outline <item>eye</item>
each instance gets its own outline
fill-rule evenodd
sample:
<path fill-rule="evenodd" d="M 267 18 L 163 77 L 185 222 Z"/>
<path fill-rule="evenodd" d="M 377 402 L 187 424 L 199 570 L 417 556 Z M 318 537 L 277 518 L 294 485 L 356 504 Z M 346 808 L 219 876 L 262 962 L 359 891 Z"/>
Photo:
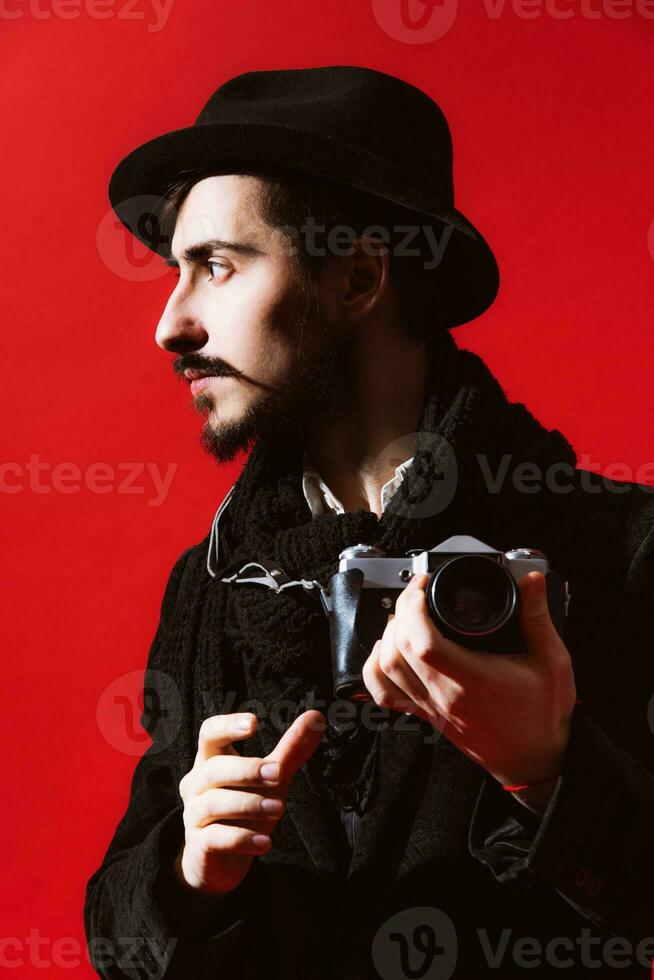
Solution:
<path fill-rule="evenodd" d="M 223 273 L 228 272 L 230 267 L 225 263 L 215 258 L 207 260 L 207 264 L 212 272 L 211 276 L 210 281 L 219 278 L 224 278 L 220 272 L 216 273 L 213 268 L 215 265 L 218 269 L 223 271 Z"/>

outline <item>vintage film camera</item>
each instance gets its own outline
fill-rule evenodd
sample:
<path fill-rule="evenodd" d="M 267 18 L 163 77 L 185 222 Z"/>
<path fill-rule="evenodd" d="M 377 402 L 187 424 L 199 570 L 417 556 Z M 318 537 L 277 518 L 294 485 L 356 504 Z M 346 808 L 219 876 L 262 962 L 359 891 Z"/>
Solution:
<path fill-rule="evenodd" d="M 558 633 L 562 636 L 569 597 L 567 585 L 550 567 L 544 554 L 536 549 L 520 548 L 501 553 L 473 537 L 461 535 L 451 537 L 429 550 L 414 549 L 401 558 L 387 557 L 381 549 L 363 544 L 348 548 L 340 554 L 339 571 L 331 577 L 327 596 L 323 594 L 323 604 L 329 619 L 335 696 L 352 700 L 369 700 L 370 696 L 362 682 L 361 670 L 376 640 L 381 637 L 399 594 L 415 574 L 426 574 L 430 577 L 425 589 L 429 614 L 442 634 L 465 646 L 494 653 L 517 654 L 525 652 L 519 624 L 520 596 L 518 583 L 529 571 L 536 570 L 545 573 L 549 611 Z"/>

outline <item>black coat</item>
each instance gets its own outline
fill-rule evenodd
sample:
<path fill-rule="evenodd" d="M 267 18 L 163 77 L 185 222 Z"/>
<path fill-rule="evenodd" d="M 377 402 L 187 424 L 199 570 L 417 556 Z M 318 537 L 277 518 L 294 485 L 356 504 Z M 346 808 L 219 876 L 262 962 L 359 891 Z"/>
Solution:
<path fill-rule="evenodd" d="M 273 849 L 255 860 L 243 883 L 205 921 L 180 906 L 171 880 L 172 863 L 185 838 L 178 781 L 192 765 L 200 718 L 190 702 L 198 681 L 192 661 L 195 640 L 189 635 L 181 705 L 177 706 L 187 736 L 182 759 L 167 739 L 156 739 L 135 768 L 129 805 L 99 868 L 89 880 L 84 914 L 92 962 L 103 977 L 313 978 L 496 977 L 606 975 L 616 969 L 621 977 L 650 977 L 654 948 L 654 497 L 651 487 L 630 483 L 611 484 L 585 471 L 575 471 L 570 492 L 554 496 L 498 494 L 486 507 L 469 508 L 461 529 L 503 550 L 518 546 L 539 546 L 569 583 L 572 595 L 566 630 L 579 696 L 562 773 L 542 818 L 525 808 L 445 738 L 427 738 L 425 725 L 392 712 L 379 740 L 379 790 L 374 805 L 361 821 L 350 862 L 337 814 L 311 792 L 303 769 L 290 787 L 286 811 L 273 832 Z M 148 663 L 149 671 L 180 671 L 171 654 L 187 612 L 206 586 L 207 539 L 182 554 L 171 573 Z M 273 750 L 278 736 L 264 725 L 237 749 L 261 757 Z M 214 705 L 223 710 L 225 692 L 216 688 Z M 213 641 L 210 634 L 204 653 L 211 659 Z"/>

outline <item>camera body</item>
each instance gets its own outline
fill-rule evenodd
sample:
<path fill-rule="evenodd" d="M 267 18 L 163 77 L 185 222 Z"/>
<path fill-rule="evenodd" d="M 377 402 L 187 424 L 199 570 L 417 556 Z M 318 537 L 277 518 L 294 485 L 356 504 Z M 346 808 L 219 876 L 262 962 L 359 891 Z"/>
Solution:
<path fill-rule="evenodd" d="M 414 575 L 426 574 L 430 576 L 425 589 L 429 615 L 442 634 L 469 648 L 502 654 L 521 654 L 525 650 L 519 622 L 520 608 L 519 581 L 532 570 L 545 574 L 549 612 L 557 631 L 562 636 L 569 598 L 567 584 L 550 568 L 545 554 L 535 549 L 521 547 L 503 553 L 470 536 L 457 534 L 429 550 L 413 549 L 402 558 L 387 557 L 382 549 L 362 544 L 347 549 L 340 554 L 339 571 L 330 578 L 328 596 L 323 596 L 323 604 L 330 621 L 330 637 L 335 696 L 367 701 L 371 698 L 361 678 L 362 667 L 374 644 L 382 635 L 397 598 Z"/>

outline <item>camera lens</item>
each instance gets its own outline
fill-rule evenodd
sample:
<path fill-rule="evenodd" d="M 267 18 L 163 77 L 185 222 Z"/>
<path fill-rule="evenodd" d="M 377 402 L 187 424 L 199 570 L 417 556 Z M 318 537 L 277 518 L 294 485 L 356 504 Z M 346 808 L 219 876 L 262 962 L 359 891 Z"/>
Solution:
<path fill-rule="evenodd" d="M 514 579 L 504 567 L 493 559 L 476 555 L 466 555 L 453 558 L 442 565 L 433 575 L 427 590 L 430 611 L 436 620 L 440 620 L 453 631 L 466 635 L 482 635 L 496 631 L 503 626 L 513 613 L 517 602 L 517 592 Z"/>

